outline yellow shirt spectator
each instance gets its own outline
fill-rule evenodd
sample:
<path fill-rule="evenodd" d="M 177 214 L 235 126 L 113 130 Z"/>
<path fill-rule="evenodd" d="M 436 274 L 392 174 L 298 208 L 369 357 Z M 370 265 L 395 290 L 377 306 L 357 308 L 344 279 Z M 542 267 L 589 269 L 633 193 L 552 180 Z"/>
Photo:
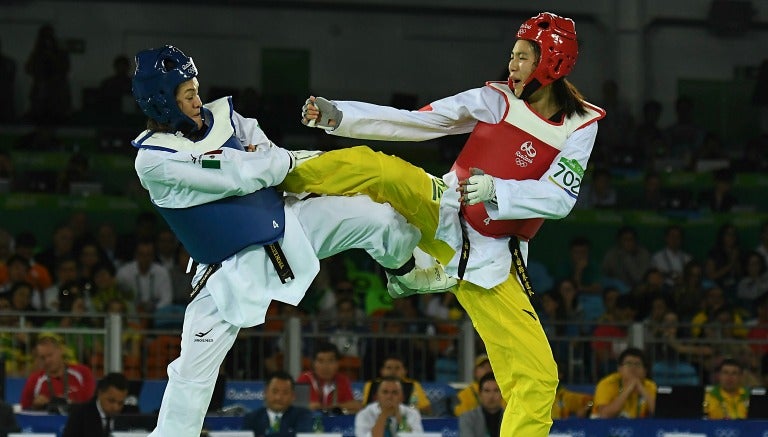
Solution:
<path fill-rule="evenodd" d="M 749 391 L 742 385 L 743 377 L 743 365 L 738 361 L 731 358 L 726 358 L 720 363 L 716 370 L 717 374 L 718 384 L 712 387 L 705 395 L 704 412 L 707 418 L 712 419 L 746 419 L 749 402 Z"/>
<path fill-rule="evenodd" d="M 552 409 L 552 419 L 565 419 L 573 416 L 578 417 L 585 417 L 592 404 L 592 395 L 569 390 L 562 385 L 558 387 L 554 403 Z"/>
<path fill-rule="evenodd" d="M 747 389 L 743 387 L 739 388 L 735 393 L 729 393 L 722 390 L 719 386 L 715 386 L 705 394 L 704 408 L 707 419 L 746 419 L 747 415 L 749 399 L 749 393 Z"/>
<path fill-rule="evenodd" d="M 644 418 L 652 416 L 655 410 L 656 393 L 657 389 L 656 384 L 646 377 L 646 367 L 643 351 L 637 348 L 631 347 L 624 350 L 619 357 L 618 371 L 605 377 L 598 382 L 595 391 L 591 418 L 614 418 L 618 417 L 631 418 Z"/>

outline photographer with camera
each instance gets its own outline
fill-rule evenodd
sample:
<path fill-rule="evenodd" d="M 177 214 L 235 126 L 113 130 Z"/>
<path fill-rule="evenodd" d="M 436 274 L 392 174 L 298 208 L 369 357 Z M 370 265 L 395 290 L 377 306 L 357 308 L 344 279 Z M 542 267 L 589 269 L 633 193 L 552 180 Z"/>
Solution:
<path fill-rule="evenodd" d="M 86 402 L 93 397 L 95 389 L 95 382 L 91 370 L 82 364 L 66 363 L 63 342 L 59 336 L 52 334 L 41 334 L 38 338 L 35 351 L 37 359 L 41 368 L 30 375 L 26 381 L 22 392 L 20 401 L 22 409 L 46 411 L 53 414 L 66 414 L 69 403 L 77 403 Z"/>

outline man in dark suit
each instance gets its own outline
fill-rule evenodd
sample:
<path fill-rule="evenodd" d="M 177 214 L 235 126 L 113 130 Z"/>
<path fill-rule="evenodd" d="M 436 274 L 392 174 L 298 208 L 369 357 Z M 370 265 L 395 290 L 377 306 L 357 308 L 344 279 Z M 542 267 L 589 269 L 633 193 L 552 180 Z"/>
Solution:
<path fill-rule="evenodd" d="M 9 432 L 19 432 L 20 429 L 16 421 L 15 415 L 12 406 L 0 400 L 0 437 L 6 437 Z M 0 365 L 4 364 L 0 359 Z"/>
<path fill-rule="evenodd" d="M 278 437 L 290 437 L 295 436 L 297 432 L 312 432 L 313 416 L 309 409 L 292 405 L 295 400 L 294 381 L 290 374 L 282 371 L 278 371 L 270 375 L 266 381 L 264 396 L 264 407 L 247 414 L 244 419 L 243 429 L 253 431 L 256 437 L 268 435 Z"/>
<path fill-rule="evenodd" d="M 61 437 L 109 437 L 113 427 L 113 420 L 115 416 L 121 413 L 128 393 L 128 381 L 122 373 L 108 373 L 97 385 L 97 393 L 90 402 L 72 405 L 67 421 Z"/>

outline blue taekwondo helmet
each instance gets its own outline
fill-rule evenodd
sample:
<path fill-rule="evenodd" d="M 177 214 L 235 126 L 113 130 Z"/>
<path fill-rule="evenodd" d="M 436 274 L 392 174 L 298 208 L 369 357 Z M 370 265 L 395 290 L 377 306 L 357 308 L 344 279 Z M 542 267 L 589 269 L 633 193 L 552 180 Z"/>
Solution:
<path fill-rule="evenodd" d="M 194 129 L 196 125 L 192 119 L 182 113 L 177 104 L 175 97 L 176 89 L 180 84 L 197 76 L 198 72 L 192 58 L 187 56 L 179 49 L 169 44 L 161 48 L 140 51 L 135 58 L 136 68 L 132 83 L 132 91 L 134 98 L 145 115 L 162 124 L 169 124 L 173 129 L 180 130 Z"/>

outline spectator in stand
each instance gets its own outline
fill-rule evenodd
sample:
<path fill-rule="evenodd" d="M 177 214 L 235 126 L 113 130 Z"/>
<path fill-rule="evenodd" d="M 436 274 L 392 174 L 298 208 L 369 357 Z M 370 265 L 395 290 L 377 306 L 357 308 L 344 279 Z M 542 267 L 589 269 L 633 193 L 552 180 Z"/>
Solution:
<path fill-rule="evenodd" d="M 603 287 L 601 283 L 602 279 L 600 268 L 598 262 L 596 262 L 591 253 L 591 243 L 586 237 L 575 237 L 570 241 L 569 248 L 569 256 L 565 264 L 561 265 L 556 276 L 560 278 L 569 278 L 576 284 L 577 290 L 581 293 L 599 295 L 602 291 Z"/>
<path fill-rule="evenodd" d="M 56 188 L 56 192 L 60 194 L 70 194 L 72 183 L 83 182 L 94 182 L 94 177 L 90 170 L 90 161 L 88 155 L 79 151 L 74 153 L 70 156 L 64 169 L 60 171 L 57 177 Z M 76 231 L 76 243 L 82 241 Z"/>
<path fill-rule="evenodd" d="M 665 284 L 671 287 L 679 286 L 682 282 L 683 276 L 683 270 L 686 264 L 693 259 L 692 255 L 684 249 L 684 235 L 682 227 L 678 225 L 670 225 L 665 229 L 664 236 L 664 247 L 655 252 L 651 257 L 651 266 L 657 269 L 663 273 L 665 277 Z"/>
<path fill-rule="evenodd" d="M 688 320 L 701 310 L 703 305 L 705 286 L 709 287 L 711 282 L 704 279 L 703 267 L 697 260 L 687 262 L 683 270 L 682 280 L 680 285 L 673 288 L 671 292 L 675 306 L 681 319 Z"/>
<path fill-rule="evenodd" d="M 78 282 L 71 282 L 64 285 L 61 295 L 58 300 L 58 311 L 62 316 L 50 317 L 42 326 L 54 331 L 59 331 L 59 328 L 94 328 L 91 318 L 86 317 L 87 310 L 82 288 Z M 70 350 L 74 353 L 74 358 L 82 362 L 87 362 L 90 358 L 93 351 L 94 335 L 90 334 L 74 334 L 64 334 L 63 339 L 64 343 L 70 346 Z"/>
<path fill-rule="evenodd" d="M 606 287 L 603 291 L 602 301 L 603 305 L 603 312 L 596 320 L 597 323 L 617 321 L 617 302 L 619 297 L 622 293 L 615 287 Z"/>
<path fill-rule="evenodd" d="M 336 296 L 334 288 L 331 284 L 331 277 L 330 273 L 332 261 L 332 257 L 320 261 L 320 269 L 317 276 L 313 280 L 302 302 L 306 301 L 307 309 L 309 312 L 319 314 L 331 314 L 335 311 L 336 305 Z"/>
<path fill-rule="evenodd" d="M 612 79 L 607 79 L 602 84 L 602 92 L 601 99 L 596 104 L 606 110 L 606 115 L 600 124 L 600 128 L 597 135 L 595 149 L 600 152 L 595 158 L 599 158 L 603 164 L 628 164 L 633 167 L 634 162 L 615 162 L 610 158 L 615 158 L 617 154 L 623 154 L 632 151 L 631 134 L 634 127 L 634 119 L 627 103 L 619 91 L 618 83 Z"/>
<path fill-rule="evenodd" d="M 643 318 L 643 321 L 651 330 L 652 335 L 657 336 L 661 336 L 663 328 L 665 324 L 665 317 L 667 313 L 674 312 L 670 299 L 668 295 L 656 293 L 650 296 L 651 301 L 649 306 L 649 310 L 647 316 Z"/>
<path fill-rule="evenodd" d="M 568 342 L 564 340 L 567 326 L 565 308 L 562 297 L 557 290 L 552 290 L 540 295 L 541 301 L 541 308 L 536 310 L 548 339 L 554 357 L 557 362 L 565 362 L 568 358 Z"/>
<path fill-rule="evenodd" d="M 425 310 L 425 314 L 436 321 L 453 321 L 462 319 L 465 314 L 453 293 L 442 293 L 429 296 Z"/>
<path fill-rule="evenodd" d="M 689 356 L 693 350 L 689 349 L 690 345 L 683 343 L 685 340 L 680 341 L 681 331 L 678 315 L 672 310 L 665 312 L 660 322 L 654 322 L 652 333 L 653 337 L 649 343 L 653 345 L 655 353 L 651 374 L 653 374 L 656 382 L 661 385 L 697 385 L 701 383 L 699 374 L 689 360 Z M 711 353 L 711 350 L 705 350 L 704 353 Z"/>
<path fill-rule="evenodd" d="M 121 266 L 117 271 L 116 277 L 118 285 L 122 288 L 130 291 L 133 295 L 137 313 L 151 314 L 157 310 L 171 304 L 173 299 L 171 280 L 169 272 L 155 260 L 155 247 L 152 240 L 143 240 L 136 245 L 133 260 Z"/>
<path fill-rule="evenodd" d="M 73 230 L 69 225 L 65 224 L 57 227 L 54 231 L 52 242 L 48 247 L 36 256 L 36 260 L 47 268 L 53 275 L 53 280 L 57 281 L 61 280 L 57 276 L 56 270 L 60 260 L 66 258 L 75 257 L 75 235 Z"/>
<path fill-rule="evenodd" d="M 81 210 L 75 210 L 67 217 L 67 225 L 72 229 L 74 238 L 74 247 L 77 248 L 85 242 L 88 241 L 92 241 L 95 239 L 92 233 L 89 214 L 85 211 Z"/>
<path fill-rule="evenodd" d="M 114 418 L 121 414 L 127 397 L 129 388 L 128 381 L 122 373 L 109 373 L 100 380 L 96 387 L 96 395 L 87 402 L 72 405 L 68 415 L 67 421 L 62 432 L 62 437 L 109 436 L 114 428 Z"/>
<path fill-rule="evenodd" d="M 583 307 L 580 302 L 580 293 L 576 286 L 575 282 L 571 279 L 562 279 L 556 283 L 554 290 L 559 294 L 562 300 L 565 319 L 567 323 L 566 330 L 567 335 L 577 336 L 585 331 L 586 327 L 584 323 L 586 320 Z"/>
<path fill-rule="evenodd" d="M 88 401 L 94 395 L 95 383 L 91 370 L 84 365 L 65 362 L 65 349 L 61 339 L 54 335 L 45 335 L 38 338 L 36 346 L 36 354 L 43 368 L 32 373 L 27 379 L 22 391 L 20 401 L 22 409 L 29 410 L 43 410 L 59 412 L 63 410 L 71 403 Z"/>
<path fill-rule="evenodd" d="M 106 311 L 107 303 L 116 299 L 121 301 L 132 313 L 133 303 L 133 294 L 128 290 L 124 290 L 117 284 L 115 267 L 107 260 L 103 261 L 93 267 L 92 284 L 92 304 L 94 311 L 101 312 Z"/>
<path fill-rule="evenodd" d="M 714 356 L 707 369 L 710 372 L 714 371 L 722 360 L 730 358 L 738 360 L 743 366 L 745 384 L 751 386 L 760 385 L 756 372 L 759 366 L 759 362 L 751 347 L 744 340 L 748 331 L 743 325 L 736 327 L 735 320 L 735 311 L 729 307 L 724 307 L 716 312 L 712 321 L 706 324 L 704 328 L 706 338 L 709 344 L 713 344 Z"/>
<path fill-rule="evenodd" d="M 627 348 L 619 355 L 617 372 L 607 375 L 598 382 L 595 389 L 594 402 L 591 418 L 612 418 L 621 417 L 634 419 L 652 417 L 655 411 L 656 385 L 653 381 L 647 378 L 647 367 L 643 351 L 637 348 Z"/>
<path fill-rule="evenodd" d="M 562 365 L 558 363 L 559 382 L 555 399 L 552 409 L 552 419 L 567 419 L 572 417 L 583 418 L 589 414 L 593 404 L 592 400 L 593 398 L 592 394 L 583 393 L 575 391 L 569 389 L 564 382 L 566 378 L 565 372 Z"/>
<path fill-rule="evenodd" d="M 503 401 L 499 387 L 492 371 L 483 376 L 479 382 L 479 394 L 478 401 L 479 405 L 475 408 L 460 415 L 458 419 L 459 421 L 459 435 L 463 437 L 499 437 L 502 418 L 504 410 Z"/>
<path fill-rule="evenodd" d="M 434 337 L 437 333 L 437 326 L 418 308 L 419 296 L 409 296 L 409 297 L 394 299 L 392 303 L 393 307 L 391 313 L 402 319 L 399 323 L 401 331 L 409 341 L 410 346 L 404 358 L 409 363 L 412 375 L 421 379 L 430 381 L 435 379 L 435 361 L 440 351 L 440 340 Z"/>
<path fill-rule="evenodd" d="M 743 318 L 737 313 L 733 312 L 733 310 L 728 304 L 726 300 L 724 291 L 721 287 L 713 286 L 705 290 L 702 310 L 695 314 L 691 321 L 691 335 L 698 338 L 702 333 L 702 326 L 708 322 L 717 320 L 716 315 L 720 310 L 725 309 L 733 313 L 734 320 L 731 322 L 733 333 L 736 337 L 742 338 L 746 335 L 746 331 L 743 326 Z"/>
<path fill-rule="evenodd" d="M 25 280 L 33 285 L 36 290 L 43 290 L 52 285 L 52 281 L 51 274 L 47 268 L 34 260 L 35 253 L 37 242 L 37 238 L 30 232 L 24 231 L 16 234 L 13 240 L 14 246 L 14 254 L 19 255 L 29 261 L 29 266 L 28 275 Z M 5 265 L 0 264 L 0 285 L 7 280 L 7 271 Z"/>
<path fill-rule="evenodd" d="M 94 271 L 95 267 L 104 263 L 110 263 L 109 259 L 94 240 L 87 240 L 77 247 L 76 256 L 78 261 L 79 275 L 83 282 L 92 286 Z"/>
<path fill-rule="evenodd" d="M 27 319 L 35 326 L 40 326 L 45 320 L 46 314 L 35 309 L 32 305 L 32 296 L 34 292 L 31 284 L 23 281 L 13 283 L 9 290 L 8 294 L 11 304 L 11 310 L 17 312 L 38 313 L 35 315 L 26 315 Z"/>
<path fill-rule="evenodd" d="M 669 296 L 669 289 L 664 282 L 664 276 L 657 268 L 649 268 L 644 274 L 642 282 L 634 287 L 631 292 L 638 304 L 638 310 L 637 319 L 645 319 L 653 309 L 653 304 L 658 296 L 665 297 Z M 664 314 L 662 313 L 656 315 L 659 318 Z"/>
<path fill-rule="evenodd" d="M 626 294 L 618 297 L 616 304 L 616 319 L 613 321 L 606 321 L 596 326 L 592 334 L 595 339 L 591 344 L 594 357 L 594 367 L 597 373 L 597 379 L 610 372 L 612 368 L 616 366 L 617 362 L 620 363 L 620 354 L 627 347 L 628 343 L 627 334 L 629 325 L 635 321 L 636 313 L 636 303 L 631 295 Z"/>
<path fill-rule="evenodd" d="M 22 282 L 27 284 L 31 287 L 33 296 L 29 297 L 34 300 L 35 295 L 39 294 L 39 290 L 35 289 L 33 284 L 29 281 L 30 273 L 30 265 L 28 259 L 18 254 L 13 254 L 5 261 L 6 273 L 5 283 L 0 282 L 0 292 L 7 292 L 16 284 Z"/>
<path fill-rule="evenodd" d="M 429 415 L 431 412 L 431 403 L 419 381 L 407 377 L 407 368 L 402 358 L 396 355 L 390 355 L 383 360 L 379 373 L 379 378 L 367 381 L 363 388 L 363 404 L 366 405 L 374 401 L 378 386 L 383 379 L 389 377 L 395 377 L 400 380 L 403 393 L 404 403 L 409 406 L 418 409 L 422 415 Z"/>
<path fill-rule="evenodd" d="M 290 374 L 283 371 L 278 371 L 268 376 L 265 381 L 264 398 L 264 406 L 244 416 L 242 429 L 253 431 L 256 437 L 272 436 L 279 437 L 287 437 L 294 436 L 298 433 L 308 433 L 313 432 L 313 419 L 311 411 L 306 408 L 293 405 L 295 398 L 294 381 Z"/>
<path fill-rule="evenodd" d="M 636 127 L 632 136 L 634 140 L 634 148 L 639 159 L 636 163 L 637 167 L 642 168 L 653 168 L 653 159 L 657 156 L 662 156 L 666 155 L 666 146 L 664 134 L 658 124 L 663 110 L 661 103 L 655 100 L 646 100 L 643 105 L 642 110 L 642 120 Z"/>
<path fill-rule="evenodd" d="M 365 352 L 365 347 L 364 339 L 361 335 L 366 333 L 366 328 L 357 317 L 355 301 L 349 297 L 338 299 L 336 305 L 336 316 L 333 325 L 324 331 L 328 336 L 327 340 L 336 346 L 339 352 L 342 357 L 354 357 L 362 359 Z"/>
<path fill-rule="evenodd" d="M 116 268 L 120 266 L 125 260 L 119 259 L 117 256 L 117 234 L 114 227 L 111 223 L 103 223 L 98 226 L 96 233 L 96 241 L 101 250 Z"/>
<path fill-rule="evenodd" d="M 614 246 L 608 249 L 604 256 L 602 263 L 602 273 L 603 277 L 617 280 L 631 288 L 636 286 L 642 281 L 643 276 L 650 266 L 650 255 L 647 249 L 643 245 L 638 242 L 638 237 L 636 229 L 630 226 L 622 226 L 618 231 L 616 235 L 616 242 Z"/>
<path fill-rule="evenodd" d="M 136 215 L 133 229 L 118 236 L 115 249 L 116 258 L 120 260 L 119 264 L 123 264 L 132 260 L 135 254 L 137 244 L 144 241 L 154 241 L 158 225 L 158 218 L 157 214 L 149 211 L 143 211 Z"/>
<path fill-rule="evenodd" d="M 752 314 L 753 306 L 754 301 L 760 296 L 768 292 L 768 268 L 764 259 L 761 254 L 756 251 L 752 251 L 746 254 L 744 270 L 745 274 L 739 281 L 737 287 L 737 298 L 741 309 L 745 310 L 748 314 Z"/>
<path fill-rule="evenodd" d="M 492 372 L 491 364 L 486 354 L 480 354 L 475 358 L 473 374 L 474 380 L 459 392 L 457 394 L 458 403 L 454 407 L 453 412 L 456 417 L 475 408 L 479 405 L 478 401 L 480 388 L 479 383 L 483 376 Z M 502 399 L 503 406 L 506 407 L 506 403 Z"/>
<path fill-rule="evenodd" d="M 179 243 L 175 235 L 171 230 L 166 228 L 158 231 L 155 237 L 155 244 L 157 256 L 157 261 L 167 269 L 171 271 L 177 262 L 177 249 Z M 186 265 L 184 267 L 186 270 Z"/>
<path fill-rule="evenodd" d="M 22 318 L 21 316 L 7 315 L 4 313 L 13 311 L 10 297 L 8 293 L 4 293 L 0 295 L 0 357 L 5 364 L 5 373 L 7 377 L 26 377 L 29 373 L 32 366 L 32 358 L 28 352 L 35 346 L 31 343 L 31 335 L 26 332 L 9 332 L 3 328 L 34 328 L 29 318 Z"/>
<path fill-rule="evenodd" d="M 122 323 L 121 347 L 123 362 L 123 371 L 126 376 L 131 379 L 142 379 L 142 371 L 141 366 L 143 355 L 144 331 L 139 323 L 131 320 L 127 305 L 125 301 L 119 298 L 114 298 L 104 302 L 103 312 L 110 316 L 112 314 L 119 315 Z M 104 352 L 104 345 L 100 337 L 95 337 L 93 344 L 93 355 L 103 356 Z M 105 327 L 109 321 L 105 317 L 104 322 Z"/>
<path fill-rule="evenodd" d="M 714 245 L 709 251 L 704 266 L 705 277 L 709 280 L 715 282 L 728 294 L 735 293 L 738 281 L 741 277 L 743 273 L 742 271 L 744 252 L 740 244 L 736 228 L 732 223 L 727 223 L 720 226 Z"/>
<path fill-rule="evenodd" d="M 66 50 L 60 46 L 53 27 L 48 23 L 39 28 L 34 46 L 25 66 L 26 73 L 32 77 L 32 85 L 30 95 L 30 109 L 29 116 L 32 121 L 42 124 L 49 124 L 64 121 L 71 113 L 71 100 L 69 78 L 70 63 L 69 56 Z"/>
<path fill-rule="evenodd" d="M 684 169 L 690 169 L 693 157 L 701 147 L 706 131 L 698 125 L 694 119 L 694 102 L 691 97 L 683 95 L 677 98 L 675 104 L 675 111 L 676 119 L 674 123 L 665 129 L 664 133 L 666 137 L 666 141 L 669 146 L 669 152 L 666 157 L 679 157 L 682 161 L 681 163 Z"/>
<path fill-rule="evenodd" d="M 118 55 L 112 60 L 113 73 L 114 74 L 102 80 L 99 86 L 99 99 L 101 111 L 109 115 L 118 115 L 123 113 L 123 101 L 127 99 L 133 100 L 132 95 L 132 74 L 131 63 L 128 57 L 124 55 Z"/>
<path fill-rule="evenodd" d="M 419 411 L 403 404 L 403 392 L 400 380 L 395 376 L 382 378 L 376 393 L 376 401 L 359 411 L 355 416 L 355 437 L 380 437 L 397 436 L 399 432 L 424 432 Z"/>
<path fill-rule="evenodd" d="M 743 384 L 744 367 L 738 360 L 732 359 L 724 359 L 716 369 L 718 382 L 710 389 L 706 391 L 704 402 L 704 413 L 707 419 L 746 419 L 749 406 L 749 390 Z"/>
<path fill-rule="evenodd" d="M 304 373 L 298 377 L 296 383 L 310 383 L 310 400 L 309 409 L 316 411 L 321 411 L 326 414 L 353 414 L 360 410 L 362 404 L 354 398 L 349 378 L 339 372 L 339 361 L 340 355 L 336 346 L 330 343 L 320 343 L 314 353 L 312 364 L 312 370 Z"/>
<path fill-rule="evenodd" d="M 591 179 L 591 183 L 585 183 L 577 200 L 575 207 L 582 209 L 605 208 L 614 208 L 618 205 L 617 192 L 613 185 L 613 178 L 609 170 L 605 168 L 597 168 L 592 172 Z"/>
<path fill-rule="evenodd" d="M 645 174 L 643 180 L 642 190 L 637 197 L 633 196 L 625 196 L 623 206 L 628 209 L 635 209 L 653 211 L 662 211 L 669 207 L 669 197 L 667 192 L 662 185 L 662 179 L 658 172 L 649 169 Z"/>
<path fill-rule="evenodd" d="M 730 212 L 740 203 L 734 192 L 733 185 L 735 177 L 733 170 L 727 168 L 715 170 L 713 175 L 714 185 L 711 190 L 707 190 L 701 194 L 701 198 L 699 204 L 708 208 L 711 212 L 718 213 L 725 213 Z"/>
<path fill-rule="evenodd" d="M 58 311 L 58 306 L 59 298 L 63 293 L 66 288 L 66 284 L 73 283 L 80 283 L 81 279 L 78 273 L 79 270 L 76 258 L 72 257 L 64 257 L 58 260 L 54 275 L 56 282 L 50 287 L 45 290 L 43 294 L 43 299 L 39 304 L 38 308 L 42 311 Z M 91 308 L 90 295 L 86 296 L 86 304 Z"/>

